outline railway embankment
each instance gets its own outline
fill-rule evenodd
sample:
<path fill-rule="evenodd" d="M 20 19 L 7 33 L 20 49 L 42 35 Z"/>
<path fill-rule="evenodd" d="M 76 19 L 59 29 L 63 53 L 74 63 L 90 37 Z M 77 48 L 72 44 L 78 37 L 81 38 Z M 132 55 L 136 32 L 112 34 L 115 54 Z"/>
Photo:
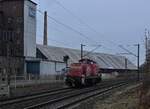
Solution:
<path fill-rule="evenodd" d="M 130 84 L 125 86 L 119 87 L 119 88 L 112 91 L 107 94 L 101 95 L 90 99 L 82 103 L 73 109 L 78 109 L 80 106 L 80 109 L 138 109 L 138 108 L 140 104 L 140 89 L 142 84 L 140 83 L 136 84 Z"/>
<path fill-rule="evenodd" d="M 99 100 L 95 102 L 93 109 L 150 109 L 150 81 L 144 81 L 144 82 L 124 88 L 120 90 L 119 90 L 108 97 L 102 100 Z"/>
<path fill-rule="evenodd" d="M 132 85 L 121 89 L 111 94 L 111 95 L 99 100 L 95 102 L 93 109 L 137 109 L 139 102 L 139 89 L 141 84 L 135 84 L 137 85 Z"/>
<path fill-rule="evenodd" d="M 10 97 L 8 98 L 11 98 L 25 96 L 39 93 L 51 90 L 65 87 L 65 85 L 63 81 L 56 81 L 52 82 L 42 83 L 32 82 L 32 84 L 26 83 L 20 84 L 22 85 L 17 85 L 17 87 L 12 86 L 10 90 Z M 5 96 L 1 96 L 3 97 L 0 97 L 0 101 L 2 99 L 6 99 L 9 97 Z"/>

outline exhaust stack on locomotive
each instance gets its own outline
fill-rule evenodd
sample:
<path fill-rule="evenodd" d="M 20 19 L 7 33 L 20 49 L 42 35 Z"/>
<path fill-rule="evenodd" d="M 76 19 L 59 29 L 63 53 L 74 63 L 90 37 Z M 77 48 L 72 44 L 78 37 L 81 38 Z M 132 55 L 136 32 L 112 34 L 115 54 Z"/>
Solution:
<path fill-rule="evenodd" d="M 70 68 L 66 75 L 66 81 L 65 79 L 66 85 L 67 85 L 71 87 L 85 86 L 90 85 L 94 85 L 100 82 L 101 80 L 101 73 L 97 64 L 95 61 L 88 59 L 82 59 L 81 61 L 80 59 L 78 63 L 72 63 L 70 66 Z"/>

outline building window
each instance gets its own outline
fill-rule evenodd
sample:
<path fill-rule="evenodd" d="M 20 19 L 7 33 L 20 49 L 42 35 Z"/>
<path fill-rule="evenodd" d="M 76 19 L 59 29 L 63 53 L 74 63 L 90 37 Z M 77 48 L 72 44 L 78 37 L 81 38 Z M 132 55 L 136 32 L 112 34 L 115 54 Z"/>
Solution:
<path fill-rule="evenodd" d="M 2 68 L 0 68 L 0 74 L 4 73 L 2 72 Z"/>
<path fill-rule="evenodd" d="M 23 22 L 22 17 L 17 17 L 16 21 L 18 22 L 16 23 L 22 23 Z"/>
<path fill-rule="evenodd" d="M 36 18 L 36 10 L 34 8 L 30 7 L 29 8 L 29 16 L 33 18 Z"/>
<path fill-rule="evenodd" d="M 10 51 L 10 55 L 13 56 L 14 56 L 14 48 L 11 48 Z"/>
<path fill-rule="evenodd" d="M 0 29 L 0 40 L 1 42 L 3 38 L 2 37 L 2 31 Z"/>
<path fill-rule="evenodd" d="M 1 48 L 1 55 L 3 56 L 7 56 L 7 49 L 3 48 Z"/>
<path fill-rule="evenodd" d="M 12 24 L 13 22 L 13 18 L 12 17 L 8 17 L 7 22 L 8 24 Z"/>
<path fill-rule="evenodd" d="M 13 32 L 11 30 L 9 33 L 10 38 L 10 42 L 13 42 Z"/>
<path fill-rule="evenodd" d="M 3 49 L 2 45 L 3 45 L 0 40 L 0 57 L 2 54 L 2 47 Z M 0 62 L 0 64 L 1 64 L 1 63 Z"/>
<path fill-rule="evenodd" d="M 20 72 L 20 68 L 15 68 L 15 74 L 19 74 Z"/>
<path fill-rule="evenodd" d="M 7 34 L 5 30 L 3 33 L 3 40 L 6 41 L 7 41 Z"/>

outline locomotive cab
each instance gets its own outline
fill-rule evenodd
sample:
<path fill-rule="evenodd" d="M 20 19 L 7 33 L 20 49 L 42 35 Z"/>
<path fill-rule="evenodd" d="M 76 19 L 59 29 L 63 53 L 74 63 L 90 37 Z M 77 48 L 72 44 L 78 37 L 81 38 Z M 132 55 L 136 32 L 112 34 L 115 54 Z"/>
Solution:
<path fill-rule="evenodd" d="M 88 59 L 83 59 L 78 61 L 80 62 L 78 63 L 72 63 L 70 66 L 70 68 L 67 74 L 66 75 L 66 79 L 65 81 L 68 86 L 76 87 L 77 86 L 82 86 L 93 85 L 99 83 L 101 80 L 101 76 L 98 65 L 97 64 L 95 61 Z"/>

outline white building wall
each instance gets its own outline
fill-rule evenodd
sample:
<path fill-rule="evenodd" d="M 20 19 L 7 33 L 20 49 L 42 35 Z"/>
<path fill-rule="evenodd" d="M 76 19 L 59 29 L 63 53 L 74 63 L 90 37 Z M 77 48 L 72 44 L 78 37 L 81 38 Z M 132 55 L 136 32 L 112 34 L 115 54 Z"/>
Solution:
<path fill-rule="evenodd" d="M 41 61 L 40 66 L 40 75 L 55 75 L 61 72 L 62 69 L 65 68 L 65 63 L 53 62 Z"/>
<path fill-rule="evenodd" d="M 56 73 L 55 68 L 55 63 L 54 62 L 50 62 L 42 61 L 40 64 L 40 75 L 52 75 Z"/>
<path fill-rule="evenodd" d="M 64 63 L 56 63 L 56 72 L 60 72 L 62 69 L 66 67 L 66 64 Z"/>
<path fill-rule="evenodd" d="M 36 57 L 36 4 L 35 4 L 28 0 L 23 1 L 25 2 L 24 5 L 24 56 L 27 57 Z"/>

